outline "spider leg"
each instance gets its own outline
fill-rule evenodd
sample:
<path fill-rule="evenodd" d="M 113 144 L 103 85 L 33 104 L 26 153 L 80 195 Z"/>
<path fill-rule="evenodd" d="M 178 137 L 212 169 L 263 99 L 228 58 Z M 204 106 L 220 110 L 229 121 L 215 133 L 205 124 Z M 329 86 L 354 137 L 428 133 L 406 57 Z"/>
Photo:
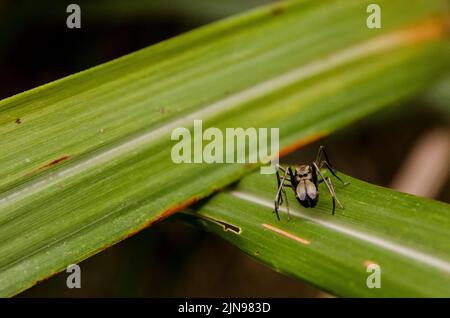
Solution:
<path fill-rule="evenodd" d="M 316 171 L 322 179 L 318 182 L 324 182 L 326 186 L 332 197 L 332 201 L 333 207 L 332 213 L 334 216 L 335 208 L 335 202 L 337 202 L 339 206 L 343 209 L 344 208 L 338 199 L 337 199 L 331 179 L 332 178 L 325 178 L 321 172 L 319 168 L 315 162 L 313 162 L 313 166 L 315 167 Z"/>
<path fill-rule="evenodd" d="M 276 168 L 278 171 L 278 169 L 282 171 L 283 172 L 285 172 L 287 170 L 281 166 L 282 165 L 276 164 Z"/>
<path fill-rule="evenodd" d="M 278 187 L 278 189 L 275 197 L 274 206 L 274 211 L 272 212 L 276 213 L 277 219 L 280 220 L 278 212 L 279 205 L 283 202 L 281 202 L 282 198 L 279 197 L 279 194 L 281 190 L 282 184 L 280 180 L 280 176 L 278 170 L 276 172 Z"/>
<path fill-rule="evenodd" d="M 290 177 L 290 181 L 289 179 L 291 189 L 295 192 L 298 185 L 298 184 L 295 177 L 294 172 L 293 172 L 291 167 L 289 166 L 287 169 L 287 171 Z M 287 200 L 287 196 L 285 192 L 286 202 L 286 204 L 288 217 L 288 221 L 290 221 L 290 213 L 289 206 Z"/>
<path fill-rule="evenodd" d="M 290 187 L 290 185 L 286 184 L 285 185 L 286 178 L 288 174 L 288 171 L 285 171 L 283 176 L 281 179 L 278 171 L 277 169 L 276 176 L 277 176 L 278 188 L 275 198 L 274 207 L 274 211 L 272 212 L 276 213 L 277 219 L 280 220 L 279 214 L 278 211 L 279 207 L 283 202 L 283 195 L 284 193 L 285 197 L 287 203 L 287 198 L 286 193 L 284 189 L 285 186 Z"/>
<path fill-rule="evenodd" d="M 334 168 L 326 161 L 322 161 L 322 162 L 321 166 L 325 165 L 329 171 L 330 171 L 332 175 L 338 179 L 344 186 L 349 184 L 349 182 L 344 182 L 337 174 Z"/>
<path fill-rule="evenodd" d="M 315 164 L 316 162 L 319 166 L 319 171 L 324 166 L 326 166 L 333 176 L 337 178 L 343 185 L 347 185 L 350 183 L 344 181 L 338 176 L 336 171 L 332 165 L 325 150 L 324 146 L 320 146 L 317 154 Z M 324 157 L 323 161 L 322 157 Z"/>
<path fill-rule="evenodd" d="M 328 177 L 327 180 L 330 186 L 330 188 L 332 191 L 332 195 L 338 204 L 341 209 L 344 209 L 343 205 L 341 203 L 338 199 L 335 192 L 332 181 L 330 177 Z"/>
<path fill-rule="evenodd" d="M 284 189 L 284 187 L 282 191 L 285 197 L 286 206 L 288 218 L 288 221 L 290 221 L 290 213 L 288 201 L 286 191 Z"/>
<path fill-rule="evenodd" d="M 295 177 L 294 172 L 293 172 L 291 167 L 288 167 L 287 170 L 289 174 L 290 178 L 290 180 L 289 180 L 291 185 L 291 189 L 292 188 L 295 190 L 298 184 L 297 183 Z"/>
<path fill-rule="evenodd" d="M 322 161 L 322 156 L 324 151 L 324 147 L 322 144 L 319 148 L 317 153 L 315 162 L 318 163 Z"/>

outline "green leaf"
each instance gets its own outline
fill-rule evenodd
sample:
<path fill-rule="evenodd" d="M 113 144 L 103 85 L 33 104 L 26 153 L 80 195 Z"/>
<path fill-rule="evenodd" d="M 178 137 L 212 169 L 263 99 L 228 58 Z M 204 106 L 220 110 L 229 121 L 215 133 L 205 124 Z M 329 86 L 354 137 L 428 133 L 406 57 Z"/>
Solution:
<path fill-rule="evenodd" d="M 86 71 L 0 101 L 0 296 L 13 295 L 31 286 L 36 282 L 94 254 L 237 180 L 256 165 L 242 164 L 174 164 L 171 158 L 171 131 L 179 126 L 192 129 L 193 119 L 203 119 L 203 128 L 216 127 L 223 130 L 227 127 L 279 127 L 281 153 L 286 153 L 387 106 L 413 96 L 424 89 L 448 66 L 449 44 L 445 38 L 448 16 L 446 1 L 416 1 L 412 7 L 409 1 L 379 1 L 383 8 L 383 29 L 372 30 L 365 27 L 367 1 L 335 1 L 288 1 L 218 22 Z"/>
<path fill-rule="evenodd" d="M 279 222 L 273 213 L 274 196 L 277 190 L 276 177 L 255 173 L 245 178 L 235 187 L 217 194 L 204 203 L 177 217 L 217 234 L 238 247 L 249 255 L 279 272 L 304 280 L 336 295 L 347 297 L 450 297 L 450 241 L 448 237 L 450 230 L 450 205 L 390 190 L 339 174 L 348 185 L 340 185 L 335 178 L 334 186 L 338 198 L 345 209 L 336 208 L 335 217 L 331 215 L 331 199 L 324 185 L 320 184 L 320 199 L 316 208 L 303 208 L 295 199 L 291 190 L 287 188 L 291 219 L 290 223 L 283 212 Z M 373 271 L 367 272 L 368 264 L 377 264 L 380 268 L 380 288 L 368 288 L 366 281 Z"/>

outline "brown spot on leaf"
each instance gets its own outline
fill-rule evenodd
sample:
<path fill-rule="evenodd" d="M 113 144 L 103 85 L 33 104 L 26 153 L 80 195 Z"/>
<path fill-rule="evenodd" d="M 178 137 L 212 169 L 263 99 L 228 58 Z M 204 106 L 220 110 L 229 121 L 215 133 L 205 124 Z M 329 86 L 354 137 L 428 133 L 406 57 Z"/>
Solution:
<path fill-rule="evenodd" d="M 310 241 L 299 237 L 291 233 L 285 231 L 274 226 L 267 224 L 262 224 L 263 227 L 276 233 L 280 235 L 296 241 L 300 243 L 305 245 L 309 245 L 310 243 Z"/>
<path fill-rule="evenodd" d="M 19 124 L 23 123 L 22 122 L 20 118 L 16 118 L 15 123 L 19 125 Z"/>
<path fill-rule="evenodd" d="M 58 164 L 69 159 L 70 159 L 70 157 L 66 155 L 52 161 L 51 162 L 41 166 L 37 169 L 38 171 L 43 170 Z"/>

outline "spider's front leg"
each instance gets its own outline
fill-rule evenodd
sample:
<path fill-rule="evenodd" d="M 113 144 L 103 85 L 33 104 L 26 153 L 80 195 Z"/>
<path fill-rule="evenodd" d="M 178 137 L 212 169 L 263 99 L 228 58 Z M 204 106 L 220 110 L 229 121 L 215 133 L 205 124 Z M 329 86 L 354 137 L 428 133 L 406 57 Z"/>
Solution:
<path fill-rule="evenodd" d="M 324 146 L 320 146 L 317 154 L 315 163 L 318 165 L 318 170 L 322 169 L 325 166 L 330 171 L 332 175 L 338 179 L 343 185 L 347 185 L 350 183 L 344 181 L 338 176 L 336 171 L 332 165 L 325 150 Z"/>
<path fill-rule="evenodd" d="M 288 183 L 290 179 L 286 179 L 288 174 L 288 169 L 285 169 L 278 165 L 277 164 L 277 168 L 278 168 L 284 173 L 282 178 L 280 178 L 280 175 L 277 169 L 276 174 L 277 178 L 278 188 L 275 198 L 274 207 L 274 211 L 272 212 L 276 213 L 277 219 L 280 220 L 279 214 L 278 211 L 279 207 L 282 205 L 283 201 L 283 194 L 285 199 L 288 212 L 288 218 L 289 216 L 289 210 L 287 196 L 284 187 L 290 187 L 292 186 Z"/>

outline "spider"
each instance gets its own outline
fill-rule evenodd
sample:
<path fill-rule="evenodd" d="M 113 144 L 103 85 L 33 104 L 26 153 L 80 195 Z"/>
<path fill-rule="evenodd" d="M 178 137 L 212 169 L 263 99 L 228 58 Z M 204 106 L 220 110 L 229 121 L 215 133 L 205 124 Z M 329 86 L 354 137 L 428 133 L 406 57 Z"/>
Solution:
<path fill-rule="evenodd" d="M 323 182 L 324 182 L 332 197 L 332 213 L 334 216 L 336 201 L 342 210 L 344 208 L 336 196 L 332 182 L 330 177 L 325 178 L 321 172 L 322 167 L 326 167 L 331 173 L 335 177 L 344 185 L 348 185 L 337 174 L 330 162 L 323 146 L 320 146 L 315 160 L 311 164 L 292 166 L 284 168 L 278 164 L 276 173 L 278 185 L 278 190 L 275 199 L 274 213 L 276 213 L 277 219 L 280 220 L 278 210 L 283 202 L 283 194 L 286 201 L 288 220 L 290 220 L 289 207 L 285 187 L 290 187 L 294 192 L 297 200 L 303 207 L 310 208 L 316 206 L 319 196 L 319 190 L 318 185 Z M 279 170 L 283 171 L 283 176 L 280 178 Z"/>

